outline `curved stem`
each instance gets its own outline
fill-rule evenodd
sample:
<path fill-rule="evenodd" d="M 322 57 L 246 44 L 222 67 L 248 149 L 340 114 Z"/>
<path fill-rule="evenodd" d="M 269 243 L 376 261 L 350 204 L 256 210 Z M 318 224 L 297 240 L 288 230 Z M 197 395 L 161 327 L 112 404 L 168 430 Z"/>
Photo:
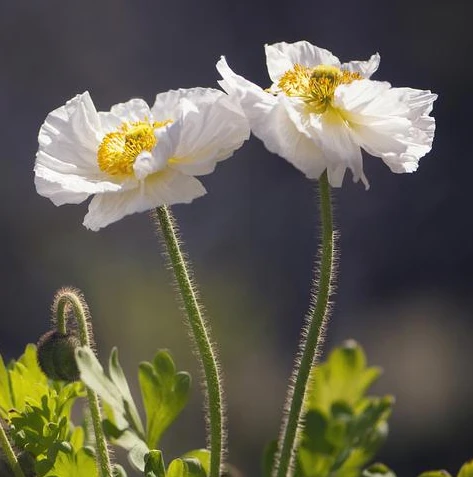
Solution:
<path fill-rule="evenodd" d="M 85 347 L 92 348 L 92 341 L 88 318 L 89 314 L 87 305 L 79 292 L 72 289 L 61 289 L 56 295 L 53 306 L 53 318 L 56 322 L 57 331 L 65 335 L 67 331 L 67 322 L 68 312 L 71 307 L 78 326 L 80 344 Z M 98 466 L 101 477 L 112 477 L 112 469 L 110 457 L 107 444 L 101 422 L 102 421 L 99 400 L 97 394 L 87 387 L 87 398 L 91 414 L 96 441 Z"/>
<path fill-rule="evenodd" d="M 210 432 L 209 441 L 211 454 L 210 461 L 210 477 L 219 477 L 221 473 L 224 443 L 224 418 L 223 399 L 220 373 L 215 350 L 210 339 L 209 326 L 204 319 L 190 275 L 190 269 L 181 251 L 178 236 L 178 229 L 171 212 L 167 207 L 162 206 L 156 209 L 155 220 L 159 225 L 169 258 L 187 315 L 188 321 L 197 350 L 197 355 L 203 369 L 205 378 L 207 418 Z"/>
<path fill-rule="evenodd" d="M 2 423 L 0 421 L 0 447 L 3 451 L 12 470 L 13 470 L 15 477 L 25 477 L 18 460 L 12 448 L 9 440 Z"/>
<path fill-rule="evenodd" d="M 294 474 L 294 461 L 300 438 L 304 413 L 304 404 L 309 385 L 311 369 L 322 345 L 324 326 L 328 313 L 331 286 L 335 275 L 334 254 L 334 237 L 330 191 L 326 171 L 319 180 L 320 210 L 320 215 L 322 231 L 322 241 L 319 251 L 321 256 L 320 265 L 320 271 L 316 275 L 313 286 L 315 299 L 306 320 L 306 326 L 302 334 L 298 356 L 293 374 L 286 404 L 287 413 L 284 418 L 281 433 L 278 444 L 278 451 L 272 476 L 279 477 L 288 477 Z"/>

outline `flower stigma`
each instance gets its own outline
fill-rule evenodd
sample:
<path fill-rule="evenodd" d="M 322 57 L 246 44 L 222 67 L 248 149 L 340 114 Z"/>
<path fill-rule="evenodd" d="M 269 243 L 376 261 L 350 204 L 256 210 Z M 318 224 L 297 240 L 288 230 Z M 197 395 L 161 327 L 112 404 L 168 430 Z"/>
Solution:
<path fill-rule="evenodd" d="M 98 165 L 101 170 L 113 176 L 130 176 L 134 174 L 133 167 L 136 158 L 144 151 L 151 152 L 156 145 L 157 140 L 154 134 L 155 129 L 166 126 L 173 121 L 169 120 L 158 122 L 151 122 L 146 119 L 144 121 L 128 122 L 123 122 L 116 131 L 106 134 L 98 148 L 97 159 Z"/>
<path fill-rule="evenodd" d="M 311 68 L 299 64 L 295 64 L 293 69 L 286 71 L 280 79 L 278 83 L 278 88 L 288 96 L 301 98 L 310 107 L 310 111 L 319 114 L 324 113 L 331 104 L 336 88 L 342 84 L 348 84 L 356 80 L 364 79 L 359 73 L 347 71 L 331 65 L 321 65 Z"/>

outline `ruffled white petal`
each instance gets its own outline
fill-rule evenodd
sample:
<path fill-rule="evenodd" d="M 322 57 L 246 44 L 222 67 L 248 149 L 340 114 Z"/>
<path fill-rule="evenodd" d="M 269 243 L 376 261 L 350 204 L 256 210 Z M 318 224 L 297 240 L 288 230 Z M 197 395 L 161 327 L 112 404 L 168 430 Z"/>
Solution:
<path fill-rule="evenodd" d="M 263 141 L 268 150 L 285 158 L 310 178 L 318 178 L 325 169 L 325 165 L 321 151 L 308 135 L 301 134 L 299 128 L 303 131 L 304 125 L 297 123 L 298 113 L 296 114 L 293 122 L 284 103 L 285 96 L 276 97 L 264 91 L 256 85 L 237 75 L 230 69 L 223 57 L 217 64 L 217 68 L 223 78 L 222 86 L 230 93 L 237 97 L 249 121 L 252 132 Z"/>
<path fill-rule="evenodd" d="M 50 198 L 56 206 L 66 203 L 79 203 L 86 199 L 90 194 L 121 190 L 121 186 L 111 179 L 99 169 L 97 162 L 97 150 L 101 133 L 99 118 L 88 92 L 77 96 L 49 114 L 39 132 L 39 144 L 34 171 L 36 188 L 40 195 Z"/>
<path fill-rule="evenodd" d="M 215 168 L 217 162 L 226 159 L 248 139 L 250 132 L 248 121 L 239 105 L 225 94 L 218 91 L 208 91 L 207 97 L 203 97 L 197 102 L 192 102 L 187 99 L 181 99 L 182 125 L 179 144 L 170 164 L 173 168 L 190 175 L 202 175 L 211 173 Z"/>
<path fill-rule="evenodd" d="M 177 120 L 181 117 L 182 109 L 181 101 L 185 99 L 198 106 L 204 104 L 208 104 L 213 102 L 223 95 L 221 91 L 216 89 L 195 87 L 197 88 L 171 90 L 166 92 L 160 93 L 156 96 L 155 102 L 151 110 L 153 117 L 156 121 L 164 121 L 169 119 L 173 120 Z"/>
<path fill-rule="evenodd" d="M 38 193 L 43 196 L 51 199 L 55 205 L 62 205 L 70 202 L 62 202 L 63 199 L 68 198 L 72 200 L 72 203 L 80 203 L 88 196 L 92 194 L 105 192 L 118 191 L 123 188 L 120 184 L 113 182 L 100 180 L 96 181 L 74 174 L 64 174 L 44 166 L 41 164 L 37 164 L 34 169 L 35 173 L 35 183 Z M 64 194 L 58 194 L 58 186 L 64 190 Z"/>
<path fill-rule="evenodd" d="M 140 154 L 136 159 L 133 166 L 135 177 L 139 180 L 143 180 L 148 176 L 164 169 L 169 165 L 170 159 L 174 157 L 179 144 L 182 127 L 182 121 L 178 120 L 169 125 L 162 127 L 156 129 L 154 133 L 157 141 L 156 145 L 151 152 L 145 151 Z"/>
<path fill-rule="evenodd" d="M 84 219 L 84 226 L 91 230 L 96 231 L 133 213 L 142 212 L 164 205 L 170 205 L 178 203 L 188 203 L 206 193 L 205 187 L 196 178 L 179 173 L 168 168 L 161 172 L 148 176 L 145 181 L 140 182 L 137 188 L 118 193 L 96 194 L 89 205 L 89 210 Z"/>
<path fill-rule="evenodd" d="M 295 137 L 297 133 L 311 146 L 305 149 L 311 156 L 304 157 L 300 150 L 296 152 L 302 156 L 298 158 L 277 153 L 287 159 L 306 174 L 307 178 L 318 178 L 326 167 L 330 184 L 335 187 L 341 186 L 346 169 L 352 170 L 354 182 L 360 180 L 368 187 L 368 183 L 363 171 L 361 151 L 342 117 L 336 113 L 320 115 L 308 114 L 305 103 L 281 95 L 278 99 L 293 123 L 293 134 L 292 143 L 295 143 Z M 310 173 L 308 167 L 316 168 L 317 173 Z"/>
<path fill-rule="evenodd" d="M 66 189 L 59 183 L 55 182 L 51 182 L 42 178 L 41 176 L 36 174 L 34 180 L 36 189 L 39 194 L 50 199 L 56 206 L 67 204 L 77 204 L 81 203 L 88 198 L 90 194 L 84 192 L 70 191 Z"/>
<path fill-rule="evenodd" d="M 135 122 L 149 120 L 151 116 L 150 108 L 146 102 L 139 98 L 134 98 L 124 103 L 120 103 L 113 106 L 109 112 L 99 112 L 101 127 L 104 133 L 104 134 L 115 131 L 125 122 Z"/>
<path fill-rule="evenodd" d="M 270 45 L 265 45 L 266 58 L 269 76 L 274 83 L 277 83 L 283 74 L 287 71 L 292 69 L 296 63 L 303 66 L 314 67 L 321 64 L 328 65 L 340 66 L 340 60 L 329 51 L 315 46 L 306 41 L 298 41 L 300 42 L 290 43 L 283 42 Z"/>
<path fill-rule="evenodd" d="M 363 171 L 362 155 L 360 147 L 354 139 L 350 129 L 344 119 L 340 116 L 338 112 L 330 110 L 321 115 L 311 115 L 310 118 L 314 133 L 314 140 L 316 140 L 322 150 L 323 156 L 327 165 L 328 178 L 331 185 L 335 187 L 341 187 L 345 171 L 348 168 L 352 171 L 354 183 L 361 179 L 366 188 L 370 187 Z"/>
<path fill-rule="evenodd" d="M 100 141 L 101 132 L 98 114 L 88 92 L 86 92 L 71 99 L 63 106 L 49 113 L 39 132 L 39 148 L 36 163 L 62 173 L 87 174 L 99 172 L 96 159 L 96 151 Z"/>
<path fill-rule="evenodd" d="M 429 92 L 407 88 L 390 88 L 387 84 L 364 80 L 341 86 L 336 90 L 334 105 L 341 110 L 344 117 L 348 122 L 352 131 L 352 135 L 359 144 L 372 155 L 382 158 L 392 171 L 398 173 L 415 171 L 418 166 L 419 159 L 431 150 L 435 127 L 435 119 L 427 115 L 432 109 L 432 104 L 437 96 Z"/>
<path fill-rule="evenodd" d="M 362 77 L 366 78 L 370 78 L 373 73 L 377 71 L 380 63 L 380 56 L 377 52 L 376 54 L 372 55 L 369 60 L 365 61 L 352 61 L 341 65 L 341 69 L 347 70 L 354 73 L 359 73 Z"/>
<path fill-rule="evenodd" d="M 249 122 L 251 130 L 256 136 L 261 137 L 267 129 L 265 123 L 268 115 L 271 111 L 278 103 L 278 99 L 253 83 L 234 73 L 228 65 L 224 57 L 222 57 L 217 64 L 217 69 L 224 80 L 219 83 L 230 95 L 238 100 Z"/>

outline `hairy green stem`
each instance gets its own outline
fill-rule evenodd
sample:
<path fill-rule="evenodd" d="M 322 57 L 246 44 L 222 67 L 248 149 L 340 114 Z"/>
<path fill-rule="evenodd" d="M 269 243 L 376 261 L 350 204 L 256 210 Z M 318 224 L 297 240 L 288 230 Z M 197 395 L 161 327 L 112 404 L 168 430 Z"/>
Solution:
<path fill-rule="evenodd" d="M 8 437 L 6 433 L 2 423 L 0 421 L 0 448 L 2 449 L 9 464 L 14 473 L 15 477 L 25 477 L 18 460 L 13 450 Z"/>
<path fill-rule="evenodd" d="M 216 356 L 210 337 L 209 325 L 204 319 L 195 288 L 192 283 L 189 265 L 186 261 L 180 247 L 177 226 L 170 210 L 164 206 L 160 206 L 155 213 L 155 220 L 160 229 L 185 309 L 192 334 L 197 350 L 197 356 L 201 363 L 205 378 L 206 399 L 207 407 L 207 417 L 210 434 L 208 439 L 211 453 L 210 462 L 210 477 L 220 477 L 222 470 L 222 466 L 225 436 L 224 429 L 224 414 L 221 378 Z"/>
<path fill-rule="evenodd" d="M 286 413 L 284 417 L 273 474 L 274 477 L 289 477 L 294 474 L 295 458 L 303 425 L 304 406 L 310 379 L 311 370 L 322 344 L 324 326 L 328 313 L 331 286 L 335 275 L 334 254 L 334 237 L 330 189 L 326 173 L 325 171 L 319 180 L 320 214 L 322 233 L 322 242 L 320 248 L 320 268 L 314 281 L 314 301 L 307 317 L 306 326 L 303 330 L 297 359 L 293 374 L 286 404 Z"/>
<path fill-rule="evenodd" d="M 69 289 L 62 289 L 57 293 L 53 307 L 53 319 L 55 320 L 57 329 L 61 334 L 66 334 L 67 330 L 67 319 L 69 309 L 72 309 L 74 315 L 78 326 L 79 338 L 81 346 L 92 348 L 93 344 L 89 321 L 89 313 L 87 305 L 81 294 L 77 290 Z M 101 422 L 102 420 L 99 399 L 96 393 L 87 387 L 87 398 L 92 419 L 97 449 L 97 463 L 99 471 L 101 477 L 112 477 L 112 468 L 110 456 L 107 444 Z"/>

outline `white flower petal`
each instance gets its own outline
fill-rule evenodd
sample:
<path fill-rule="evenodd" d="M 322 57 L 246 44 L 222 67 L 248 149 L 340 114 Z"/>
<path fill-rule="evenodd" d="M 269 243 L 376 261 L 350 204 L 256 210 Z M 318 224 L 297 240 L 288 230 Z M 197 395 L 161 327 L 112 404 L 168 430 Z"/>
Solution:
<path fill-rule="evenodd" d="M 117 130 L 125 123 L 137 122 L 151 119 L 151 114 L 150 109 L 146 102 L 139 98 L 134 98 L 124 103 L 120 103 L 113 106 L 109 112 L 98 112 L 99 116 L 103 135 Z"/>
<path fill-rule="evenodd" d="M 217 69 L 221 75 L 224 81 L 220 83 L 230 95 L 236 98 L 239 102 L 249 122 L 250 127 L 254 134 L 260 137 L 260 130 L 263 135 L 266 128 L 265 123 L 267 116 L 278 103 L 278 99 L 274 96 L 266 92 L 258 86 L 233 72 L 228 65 L 224 57 L 217 63 Z"/>
<path fill-rule="evenodd" d="M 182 110 L 181 100 L 186 99 L 191 103 L 196 105 L 212 103 L 223 94 L 220 90 L 209 88 L 202 88 L 198 87 L 196 88 L 172 90 L 163 93 L 159 93 L 156 97 L 155 102 L 151 110 L 153 117 L 156 121 L 164 121 L 168 119 L 175 120 L 180 118 Z"/>
<path fill-rule="evenodd" d="M 36 162 L 57 172 L 79 174 L 99 173 L 96 157 L 96 153 L 101 133 L 98 115 L 88 92 L 86 92 L 68 101 L 65 105 L 51 112 L 47 117 L 40 129 L 38 138 L 39 148 Z"/>
<path fill-rule="evenodd" d="M 332 186 L 337 187 L 341 186 L 345 169 L 348 168 L 353 172 L 353 181 L 356 182 L 361 179 L 367 189 L 369 186 L 363 171 L 363 167 L 361 150 L 344 119 L 336 111 L 328 111 L 317 117 L 314 114 L 311 118 L 314 125 L 314 129 L 319 129 L 319 134 L 318 139 L 327 162 L 327 167 L 329 180 Z"/>
<path fill-rule="evenodd" d="M 201 101 L 197 104 L 186 99 L 181 99 L 182 115 L 182 127 L 179 144 L 170 165 L 181 172 L 192 175 L 202 175 L 211 173 L 215 168 L 217 162 L 226 159 L 232 155 L 234 151 L 242 146 L 243 142 L 249 138 L 250 131 L 248 121 L 240 107 L 223 92 L 208 92 L 208 97 L 206 101 Z"/>
<path fill-rule="evenodd" d="M 407 88 L 388 88 L 386 84 L 365 80 L 338 87 L 336 91 L 334 105 L 341 110 L 344 117 L 349 123 L 352 130 L 352 135 L 361 146 L 371 154 L 382 158 L 393 172 L 411 172 L 417 169 L 419 159 L 431 150 L 435 127 L 435 119 L 427 115 L 432 109 L 432 104 L 437 96 L 427 91 L 418 90 Z"/>
<path fill-rule="evenodd" d="M 278 43 L 271 45 L 265 45 L 266 58 L 269 75 L 273 82 L 277 83 L 283 74 L 287 71 L 292 69 L 296 63 L 303 66 L 314 67 L 321 64 L 328 65 L 340 66 L 340 62 L 338 58 L 333 55 L 330 51 L 315 46 L 306 41 L 300 41 L 291 44 L 284 42 Z"/>
<path fill-rule="evenodd" d="M 133 165 L 135 175 L 138 180 L 143 180 L 148 176 L 166 168 L 170 159 L 175 156 L 175 152 L 180 140 L 182 125 L 182 121 L 176 121 L 166 126 L 158 128 L 154 131 L 157 143 L 151 152 L 143 151 L 136 159 Z"/>
<path fill-rule="evenodd" d="M 123 189 L 120 184 L 110 181 L 99 180 L 97 181 L 75 174 L 58 172 L 37 162 L 34 169 L 35 177 L 41 179 L 36 185 L 40 184 L 40 188 L 37 187 L 37 192 L 41 195 L 49 198 L 57 205 L 62 205 L 64 203 L 58 203 L 58 199 L 57 186 L 63 187 L 65 193 L 62 197 L 70 197 L 77 196 L 72 203 L 79 203 L 83 201 L 78 198 L 93 194 L 106 192 L 117 191 Z M 50 187 L 46 186 L 46 183 L 51 183 Z"/>
<path fill-rule="evenodd" d="M 370 78 L 373 73 L 377 71 L 380 63 L 380 56 L 377 52 L 376 54 L 372 55 L 369 60 L 365 61 L 353 61 L 346 63 L 342 64 L 341 69 L 347 70 L 351 72 L 358 73 L 365 78 Z"/>
<path fill-rule="evenodd" d="M 50 181 L 43 179 L 40 175 L 36 174 L 34 180 L 35 186 L 38 193 L 42 196 L 50 198 L 54 205 L 58 206 L 66 204 L 80 204 L 89 197 L 90 193 L 70 191 L 66 189 L 59 183 Z"/>
<path fill-rule="evenodd" d="M 389 116 L 406 114 L 408 109 L 399 99 L 398 95 L 391 94 L 391 85 L 386 82 L 370 81 L 372 80 L 356 80 L 349 84 L 344 84 L 337 87 L 334 95 L 333 106 L 338 109 L 359 115 L 362 123 L 362 117 L 376 117 L 390 115 Z"/>
<path fill-rule="evenodd" d="M 108 191 L 116 191 L 121 189 L 120 185 L 110 178 L 99 169 L 97 162 L 97 149 L 99 144 L 100 128 L 100 121 L 88 92 L 77 96 L 49 114 L 39 132 L 39 149 L 37 153 L 34 171 L 37 191 L 40 195 L 50 198 L 56 206 L 69 202 L 80 203 L 91 194 Z"/>
<path fill-rule="evenodd" d="M 119 118 L 123 122 L 135 122 L 142 121 L 146 119 L 150 119 L 150 109 L 147 103 L 143 99 L 135 98 L 123 103 L 116 104 L 112 107 L 109 113 L 112 117 L 111 120 L 114 121 L 114 118 Z M 101 113 L 101 120 L 103 121 L 109 118 L 108 113 Z"/>
<path fill-rule="evenodd" d="M 268 118 L 267 128 L 269 129 L 262 139 L 268 150 L 279 155 L 287 160 L 306 175 L 310 179 L 318 179 L 326 168 L 326 162 L 322 151 L 313 140 L 300 132 L 291 119 L 286 108 L 283 104 L 279 104 Z"/>
<path fill-rule="evenodd" d="M 97 194 L 89 204 L 89 210 L 84 219 L 84 226 L 91 230 L 96 231 L 133 213 L 146 211 L 162 205 L 170 205 L 178 203 L 189 203 L 207 192 L 198 179 L 167 169 L 147 177 L 145 181 L 140 182 L 138 187 L 124 192 L 117 193 Z"/>

